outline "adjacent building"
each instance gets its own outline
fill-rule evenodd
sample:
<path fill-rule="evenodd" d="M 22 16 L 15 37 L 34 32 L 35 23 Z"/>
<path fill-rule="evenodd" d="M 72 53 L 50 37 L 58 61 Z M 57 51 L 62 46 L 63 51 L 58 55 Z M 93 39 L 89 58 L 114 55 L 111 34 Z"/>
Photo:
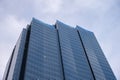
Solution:
<path fill-rule="evenodd" d="M 93 33 L 93 32 L 84 29 L 78 26 L 75 27 L 77 28 L 74 28 L 59 21 L 56 21 L 55 25 L 50 25 L 42 22 L 34 18 L 33 19 L 31 23 L 31 24 L 26 27 L 28 28 L 23 29 L 23 30 L 14 48 L 11 56 L 6 67 L 5 74 L 4 72 L 3 80 L 116 80 L 116 79 L 101 49 Z"/>

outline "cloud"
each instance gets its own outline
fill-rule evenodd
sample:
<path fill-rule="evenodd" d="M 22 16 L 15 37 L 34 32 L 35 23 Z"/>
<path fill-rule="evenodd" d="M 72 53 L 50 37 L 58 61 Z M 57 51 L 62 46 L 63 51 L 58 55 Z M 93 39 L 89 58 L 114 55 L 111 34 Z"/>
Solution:
<path fill-rule="evenodd" d="M 56 18 L 57 19 L 62 21 L 72 26 L 79 25 L 82 27 L 94 32 L 97 38 L 97 39 L 101 46 L 114 72 L 118 79 L 119 80 L 120 78 L 120 73 L 119 75 L 120 67 L 119 60 L 118 60 L 120 56 L 119 51 L 120 45 L 119 41 L 120 41 L 119 33 L 120 35 L 120 23 L 119 25 L 120 19 L 120 14 L 119 16 L 120 10 L 120 4 L 119 6 L 120 1 L 118 0 L 33 0 L 11 0 L 13 1 L 7 0 L 0 0 L 0 14 L 1 12 L 0 19 L 0 36 L 3 36 L 1 37 L 0 38 L 0 51 L 1 49 L 0 56 L 0 78 L 2 74 L 3 76 L 4 68 L 9 57 L 16 42 L 23 27 L 24 27 L 31 22 L 32 17 L 34 17 L 43 21 L 47 23 L 51 24 L 55 23 Z"/>
<path fill-rule="evenodd" d="M 38 12 L 42 10 L 43 13 L 54 13 L 58 12 L 61 6 L 62 2 L 62 0 L 49 0 L 45 1 L 41 0 L 43 1 L 35 0 L 34 4 L 35 8 L 34 8 L 36 12 Z M 41 7 L 41 10 L 38 8 Z M 53 4 L 54 2 L 54 6 Z"/>
<path fill-rule="evenodd" d="M 119 46 L 120 37 L 118 37 L 119 31 L 120 30 L 119 26 L 116 26 L 112 29 L 106 30 L 106 33 L 104 34 L 108 33 L 106 34 L 110 34 L 108 35 L 104 35 L 103 39 L 104 37 L 103 41 L 101 38 L 101 46 L 103 47 L 103 51 L 107 54 L 105 54 L 112 68 L 112 69 L 117 77 L 118 79 L 119 80 L 120 78 L 120 72 L 119 74 L 120 68 L 119 70 L 120 66 L 119 63 L 119 59 L 120 55 L 119 52 L 120 44 Z"/>

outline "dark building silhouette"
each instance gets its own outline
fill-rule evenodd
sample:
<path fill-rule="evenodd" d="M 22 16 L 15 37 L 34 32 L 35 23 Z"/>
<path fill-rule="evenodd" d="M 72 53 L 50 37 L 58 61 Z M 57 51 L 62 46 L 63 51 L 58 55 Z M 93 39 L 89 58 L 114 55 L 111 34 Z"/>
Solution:
<path fill-rule="evenodd" d="M 11 56 L 6 67 L 6 69 L 4 75 L 3 80 L 116 80 L 116 79 L 104 55 L 93 33 L 78 26 L 75 28 L 69 26 L 59 21 L 56 21 L 55 25 L 52 25 L 46 24 L 38 20 L 33 18 L 33 19 L 30 25 L 29 24 L 25 30 L 24 28 L 15 46 Z"/>

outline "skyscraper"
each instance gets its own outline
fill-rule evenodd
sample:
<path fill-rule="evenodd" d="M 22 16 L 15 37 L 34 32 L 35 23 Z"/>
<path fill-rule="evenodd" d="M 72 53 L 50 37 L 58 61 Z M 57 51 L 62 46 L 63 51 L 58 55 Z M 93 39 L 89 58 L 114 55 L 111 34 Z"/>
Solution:
<path fill-rule="evenodd" d="M 116 80 L 116 79 L 104 55 L 93 33 L 93 32 L 88 31 L 78 26 L 75 28 L 69 26 L 59 21 L 58 21 L 53 25 L 46 24 L 38 20 L 33 18 L 33 19 L 30 25 L 29 24 L 25 30 L 24 28 L 14 48 L 11 56 L 6 67 L 6 69 L 4 75 L 3 80 Z"/>

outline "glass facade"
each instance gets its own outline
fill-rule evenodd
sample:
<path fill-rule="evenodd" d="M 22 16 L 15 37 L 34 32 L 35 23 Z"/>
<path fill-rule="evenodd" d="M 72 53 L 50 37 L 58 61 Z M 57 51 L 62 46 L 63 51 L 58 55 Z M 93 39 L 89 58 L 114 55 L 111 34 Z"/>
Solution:
<path fill-rule="evenodd" d="M 7 70 L 4 75 L 3 80 L 19 80 L 19 78 L 21 67 L 22 61 L 24 50 L 25 41 L 26 37 L 26 31 L 27 33 L 26 29 L 23 29 L 23 30 L 19 38 L 20 39 L 18 39 L 13 51 L 11 56 L 6 67 L 6 71 Z"/>
<path fill-rule="evenodd" d="M 98 43 L 93 33 L 93 32 L 88 31 L 77 26 L 77 28 L 81 37 L 83 43 L 87 54 L 89 60 L 94 74 L 96 80 L 116 80 L 116 79 L 107 61 Z"/>
<path fill-rule="evenodd" d="M 62 23 L 58 21 L 57 21 L 56 25 L 58 28 L 59 35 L 60 39 L 61 51 L 63 59 L 63 65 L 65 76 L 65 80 L 88 80 L 86 79 L 90 80 L 93 80 L 93 77 L 89 66 L 87 60 L 81 43 L 76 29 L 72 28 L 69 26 Z"/>
<path fill-rule="evenodd" d="M 27 60 L 25 72 L 25 75 L 24 79 L 27 80 L 61 80 L 63 79 L 60 57 L 59 49 L 58 45 L 57 34 L 56 30 L 54 26 L 48 25 L 34 19 L 31 24 L 30 37 L 29 45 L 28 50 Z"/>
<path fill-rule="evenodd" d="M 6 65 L 6 70 L 4 75 L 3 80 L 116 80 L 116 79 L 104 55 L 93 33 L 82 28 L 78 26 L 75 28 L 73 28 L 59 21 L 57 21 L 55 25 L 52 25 L 46 24 L 38 20 L 33 18 L 33 19 L 30 25 L 28 25 L 26 29 L 23 29 L 21 36 L 20 36 L 14 49 L 11 57 L 9 60 L 7 67 Z"/>

